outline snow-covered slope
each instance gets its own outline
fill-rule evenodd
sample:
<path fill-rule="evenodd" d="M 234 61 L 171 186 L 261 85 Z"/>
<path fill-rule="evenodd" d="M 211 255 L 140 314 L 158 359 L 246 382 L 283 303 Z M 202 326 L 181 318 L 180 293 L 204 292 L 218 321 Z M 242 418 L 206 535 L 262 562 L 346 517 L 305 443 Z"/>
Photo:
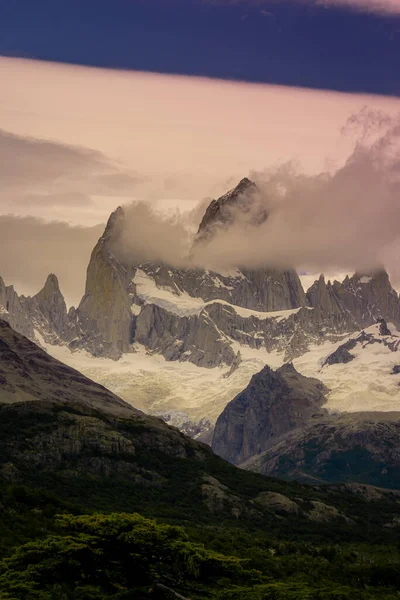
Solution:
<path fill-rule="evenodd" d="M 213 423 L 229 401 L 245 388 L 254 374 L 258 372 L 267 364 L 276 369 L 284 363 L 284 353 L 266 352 L 265 348 L 253 349 L 247 346 L 238 346 L 242 356 L 242 361 L 236 370 L 228 376 L 230 370 L 226 367 L 202 368 L 188 362 L 166 361 L 161 355 L 149 353 L 143 346 L 135 344 L 135 353 L 124 355 L 119 361 L 103 358 L 95 358 L 85 351 L 80 350 L 73 353 L 66 347 L 47 345 L 48 353 L 82 372 L 95 381 L 102 384 L 136 407 L 152 414 L 165 414 L 176 411 L 183 413 L 196 423 L 205 417 Z M 364 341 L 358 341 L 351 353 L 356 358 L 345 364 L 334 364 L 322 366 L 328 357 L 340 346 L 350 340 L 360 339 L 360 332 L 351 335 L 336 343 L 326 343 L 315 347 L 293 362 L 297 370 L 304 375 L 320 379 L 330 390 L 326 407 L 332 411 L 349 412 L 378 410 L 383 411 L 400 410 L 400 374 L 393 374 L 394 367 L 400 364 L 400 333 L 390 324 L 392 336 L 380 336 L 379 325 L 366 328 Z M 178 414 L 176 424 L 182 419 Z"/>
<path fill-rule="evenodd" d="M 66 346 L 46 346 L 49 354 L 83 373 L 95 381 L 103 385 L 136 407 L 152 414 L 161 414 L 173 411 L 185 412 L 195 423 L 205 416 L 213 423 L 228 402 L 247 385 L 252 375 L 261 369 L 269 357 L 277 367 L 281 361 L 277 355 L 268 356 L 265 351 L 252 351 L 249 357 L 244 359 L 236 371 L 228 377 L 229 368 L 216 367 L 212 369 L 198 367 L 188 362 L 166 361 L 161 355 L 148 353 L 143 346 L 135 344 L 135 353 L 126 354 L 117 361 L 105 358 L 95 358 L 85 351 L 80 350 L 72 353 Z"/>
<path fill-rule="evenodd" d="M 319 378 L 330 390 L 326 407 L 332 411 L 345 412 L 372 411 L 400 411 L 400 374 L 393 373 L 394 367 L 400 364 L 400 332 L 391 324 L 387 325 L 393 335 L 387 336 L 380 335 L 378 324 L 363 330 L 365 335 L 358 332 L 349 336 L 339 343 L 327 344 L 315 348 L 293 361 L 295 368 L 304 375 Z M 327 358 L 341 346 L 350 340 L 358 341 L 350 353 L 355 358 L 348 363 L 324 364 Z"/>

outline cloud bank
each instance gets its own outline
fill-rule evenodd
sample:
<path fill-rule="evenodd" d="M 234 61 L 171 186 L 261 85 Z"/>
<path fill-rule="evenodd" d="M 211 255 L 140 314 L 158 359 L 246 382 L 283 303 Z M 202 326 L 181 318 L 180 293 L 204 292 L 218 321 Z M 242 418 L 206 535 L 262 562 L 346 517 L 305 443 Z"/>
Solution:
<path fill-rule="evenodd" d="M 253 170 L 272 188 L 272 177 L 307 183 L 309 174 L 314 174 L 309 183 L 313 190 L 317 181 L 340 169 L 354 149 L 354 136 L 359 136 L 361 145 L 371 146 L 370 131 L 386 131 L 400 107 L 399 99 L 301 90 L 285 87 L 214 81 L 203 79 L 101 70 L 0 57 L 1 100 L 0 105 L 0 215 L 36 216 L 46 220 L 72 222 L 83 226 L 82 235 L 93 225 L 105 222 L 113 209 L 134 199 L 146 202 L 150 238 L 153 219 L 163 219 L 162 214 L 179 206 L 183 216 L 172 213 L 173 226 L 168 244 L 162 244 L 163 232 L 157 234 L 157 257 L 168 257 L 179 264 L 209 201 L 220 196 Z M 23 221 L 13 221 L 15 236 L 6 238 L 6 226 L 0 232 L 0 274 L 24 293 L 36 293 L 50 270 L 59 274 L 63 290 L 72 303 L 82 294 L 84 275 L 90 252 L 100 234 L 91 236 L 81 252 L 68 226 L 60 237 L 60 249 L 44 246 L 42 257 L 38 240 L 29 244 L 30 228 L 24 228 L 26 239 L 20 233 Z M 340 129 L 350 113 L 359 111 L 365 104 L 382 110 L 359 129 L 359 117 L 346 125 L 350 135 L 340 135 Z M 45 224 L 39 220 L 31 232 L 35 239 L 47 237 Z M 394 242 L 387 245 L 388 265 L 399 253 Z M 67 258 L 51 264 L 44 253 Z M 189 210 L 205 197 L 205 202 L 190 215 Z M 301 166 L 280 167 L 288 159 Z M 19 239 L 27 252 L 23 256 L 18 248 Z M 273 165 L 268 174 L 263 171 L 265 165 Z M 152 252 L 151 247 L 140 243 L 147 253 Z M 80 254 L 82 262 L 69 258 Z M 268 251 L 261 239 L 260 248 Z M 136 234 L 141 239 L 143 229 Z"/>
<path fill-rule="evenodd" d="M 122 165 L 110 160 L 101 152 L 83 147 L 14 134 L 0 129 L 0 207 L 3 212 L 23 213 L 32 208 L 38 213 L 51 218 L 51 212 L 54 207 L 66 210 L 93 209 L 93 197 L 106 197 L 111 196 L 131 199 L 136 185 L 141 182 L 141 178 Z"/>
<path fill-rule="evenodd" d="M 270 217 L 258 227 L 250 224 L 251 219 L 237 219 L 234 225 L 218 229 L 208 242 L 191 247 L 200 209 L 185 215 L 177 213 L 167 216 L 144 205 L 134 205 L 127 211 L 126 224 L 119 244 L 124 260 L 163 261 L 174 266 L 197 266 L 223 271 L 237 266 L 252 268 L 267 266 L 279 268 L 294 267 L 301 271 L 347 271 L 376 269 L 384 264 L 396 282 L 400 282 L 400 135 L 400 119 L 377 113 L 364 111 L 349 120 L 346 129 L 358 130 L 360 140 L 345 165 L 333 173 L 325 172 L 315 175 L 304 175 L 292 164 L 283 164 L 279 167 L 249 174 L 259 187 L 264 207 Z M 260 208 L 257 202 L 254 209 L 259 213 Z"/>

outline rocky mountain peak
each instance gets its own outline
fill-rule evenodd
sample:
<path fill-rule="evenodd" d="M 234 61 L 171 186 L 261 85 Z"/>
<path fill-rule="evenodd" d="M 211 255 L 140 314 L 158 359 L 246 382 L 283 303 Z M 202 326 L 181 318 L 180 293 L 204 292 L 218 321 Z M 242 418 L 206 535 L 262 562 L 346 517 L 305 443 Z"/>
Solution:
<path fill-rule="evenodd" d="M 65 301 L 61 293 L 57 276 L 54 274 L 50 274 L 47 278 L 44 286 L 35 297 L 41 301 L 54 301 L 58 303 L 62 297 L 62 301 Z"/>
<path fill-rule="evenodd" d="M 251 223 L 256 224 L 260 224 L 267 219 L 267 214 L 260 201 L 261 197 L 260 191 L 256 184 L 247 178 L 243 178 L 236 187 L 232 189 L 218 199 L 211 202 L 206 211 L 200 224 L 197 235 L 197 241 L 203 241 L 210 238 L 213 234 L 216 227 L 221 226 L 229 226 L 234 222 L 237 214 L 246 215 Z"/>
<path fill-rule="evenodd" d="M 119 226 L 125 217 L 125 213 L 123 208 L 120 206 L 111 213 L 111 214 L 108 220 L 103 234 L 100 240 L 108 240 L 112 237 L 115 237 Z"/>
<path fill-rule="evenodd" d="M 374 324 L 377 318 L 382 318 L 400 327 L 400 302 L 398 294 L 391 285 L 388 273 L 383 268 L 369 273 L 363 273 L 357 272 L 351 277 L 346 277 L 342 283 L 335 282 L 333 288 L 339 302 L 349 311 L 354 315 L 357 325 L 361 328 Z"/>
<path fill-rule="evenodd" d="M 305 424 L 316 415 L 325 413 L 321 408 L 326 401 L 325 394 L 327 390 L 320 380 L 305 377 L 298 373 L 292 364 L 287 363 L 275 372 L 267 365 L 252 378 L 246 389 L 235 397 L 226 407 L 216 422 L 212 444 L 213 451 L 234 464 L 241 464 L 249 458 L 266 450 L 283 435 L 295 428 Z"/>
<path fill-rule="evenodd" d="M 337 298 L 332 285 L 329 280 L 327 284 L 324 276 L 322 273 L 319 278 L 309 289 L 306 294 L 309 305 L 313 308 L 320 319 L 334 319 L 336 323 L 343 318 L 344 311 Z"/>

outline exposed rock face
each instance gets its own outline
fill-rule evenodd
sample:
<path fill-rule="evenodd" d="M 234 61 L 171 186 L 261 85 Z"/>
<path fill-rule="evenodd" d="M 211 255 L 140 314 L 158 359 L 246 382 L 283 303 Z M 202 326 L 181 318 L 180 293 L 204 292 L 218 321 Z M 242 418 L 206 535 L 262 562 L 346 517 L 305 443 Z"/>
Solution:
<path fill-rule="evenodd" d="M 247 509 L 240 497 L 233 494 L 229 488 L 214 477 L 207 475 L 204 478 L 204 482 L 201 487 L 201 491 L 203 502 L 211 512 L 218 513 L 222 513 L 229 511 L 233 516 L 238 517 Z"/>
<path fill-rule="evenodd" d="M 353 339 L 341 345 L 330 355 L 328 357 L 322 365 L 325 366 L 335 364 L 346 364 L 354 360 L 355 356 L 348 351 L 354 349 L 357 345 L 357 340 Z"/>
<path fill-rule="evenodd" d="M 296 308 L 307 304 L 304 291 L 297 273 L 293 270 L 281 271 L 266 268 L 254 269 L 255 270 L 242 268 L 229 273 L 222 273 L 200 269 L 176 269 L 158 265 L 147 264 L 138 265 L 156 282 L 156 286 L 170 288 L 172 292 L 178 294 L 184 292 L 195 298 L 201 298 L 206 302 L 219 299 L 240 307 L 262 312 L 277 311 Z"/>
<path fill-rule="evenodd" d="M 245 468 L 262 473 L 279 477 L 283 476 L 309 482 L 339 482 L 350 481 L 375 485 L 382 487 L 400 489 L 400 413 L 348 413 L 323 419 L 291 432 L 275 445 L 259 456 L 252 459 L 246 463 Z"/>
<path fill-rule="evenodd" d="M 64 298 L 60 290 L 56 275 L 52 274 L 47 277 L 45 285 L 39 293 L 32 297 L 18 296 L 12 286 L 6 286 L 0 277 L 0 317 L 9 322 L 13 329 L 40 344 L 42 338 L 48 344 L 66 344 L 76 336 L 75 325 L 68 314 Z"/>
<path fill-rule="evenodd" d="M 392 334 L 390 330 L 387 325 L 386 321 L 382 318 L 380 318 L 379 320 L 378 318 L 379 328 L 379 334 L 382 336 L 391 336 Z"/>
<path fill-rule="evenodd" d="M 337 520 L 341 518 L 346 521 L 349 521 L 349 519 L 335 507 L 331 506 L 319 501 L 311 501 L 312 508 L 308 514 L 308 518 L 313 521 L 324 523 Z"/>
<path fill-rule="evenodd" d="M 122 353 L 131 351 L 131 346 L 133 339 L 134 320 L 131 310 L 132 299 L 129 294 L 132 277 L 132 269 L 116 260 L 111 252 L 110 244 L 118 239 L 124 216 L 123 210 L 119 208 L 111 215 L 104 233 L 93 250 L 88 268 L 85 294 L 76 312 L 77 321 L 81 328 L 83 334 L 76 347 L 82 346 L 88 349 L 93 355 L 107 356 L 118 359 Z"/>
<path fill-rule="evenodd" d="M 0 319 L 0 404 L 6 404 L 25 403 L 31 401 L 39 401 L 73 404 L 78 402 L 85 407 L 115 414 L 141 414 L 105 388 L 93 382 L 80 373 L 51 357 L 35 344 L 15 331 L 4 321 Z"/>
<path fill-rule="evenodd" d="M 118 252 L 118 241 L 124 222 L 124 212 L 120 207 L 110 218 L 104 234 L 93 251 L 88 269 L 86 289 L 85 294 L 77 310 L 71 313 L 70 317 L 79 333 L 71 344 L 71 349 L 84 348 L 96 356 L 107 356 L 118 359 L 122 353 L 131 351 L 133 342 L 142 343 L 151 350 L 161 353 L 168 360 L 188 360 L 200 366 L 212 367 L 221 364 L 231 365 L 237 353 L 232 350 L 230 341 L 220 336 L 220 324 L 211 317 L 208 309 L 196 318 L 177 316 L 167 309 L 144 301 L 136 287 L 134 279 L 138 271 L 145 273 L 159 290 L 167 289 L 177 297 L 183 294 L 209 302 L 216 299 L 254 310 L 269 311 L 288 310 L 306 305 L 306 298 L 296 271 L 275 271 L 267 268 L 254 270 L 245 269 L 223 274 L 201 269 L 178 269 L 160 264 L 126 264 Z M 200 226 L 196 244 L 211 235 L 216 235 L 219 227 L 229 227 L 236 215 L 240 214 L 260 222 L 266 218 L 261 203 L 257 204 L 258 191 L 256 185 L 244 179 L 235 189 L 210 205 Z"/>
<path fill-rule="evenodd" d="M 179 411 L 170 411 L 172 412 L 158 414 L 157 416 L 170 425 L 176 427 L 186 435 L 193 439 L 197 439 L 205 443 L 209 443 L 206 439 L 212 435 L 213 425 L 208 419 L 204 418 L 197 422 L 191 420 L 187 414 Z"/>
<path fill-rule="evenodd" d="M 326 390 L 325 386 L 317 380 L 300 375 L 291 364 L 286 364 L 275 372 L 267 366 L 259 373 L 252 378 L 248 387 L 228 404 L 216 422 L 212 444 L 212 448 L 217 454 L 235 464 L 239 464 L 271 447 L 277 439 L 294 429 L 302 426 L 324 413 L 321 407 L 326 400 L 325 396 Z"/>
<path fill-rule="evenodd" d="M 17 331 L 22 333 L 31 339 L 34 338 L 34 328 L 18 295 L 15 291 L 13 285 L 6 286 L 2 278 L 0 276 L 0 317 L 10 323 L 11 326 Z"/>
<path fill-rule="evenodd" d="M 354 360 L 355 356 L 351 352 L 352 350 L 366 348 L 367 346 L 376 344 L 386 346 L 391 352 L 395 353 L 400 350 L 400 338 L 398 337 L 392 336 L 386 325 L 386 322 L 382 319 L 379 323 L 379 337 L 373 334 L 363 331 L 356 337 L 352 338 L 337 348 L 332 354 L 327 357 L 322 366 L 327 367 L 334 364 L 346 364 Z M 382 329 L 383 328 L 384 334 L 382 334 Z"/>
<path fill-rule="evenodd" d="M 222 335 L 220 331 L 209 317 L 208 311 L 204 311 L 197 317 L 179 317 L 155 305 L 148 304 L 144 306 L 136 320 L 135 341 L 143 344 L 149 349 L 161 354 L 168 360 L 187 360 L 203 367 L 212 367 L 222 364 L 232 365 L 237 357 L 228 338 Z"/>
<path fill-rule="evenodd" d="M 53 343 L 61 343 L 70 341 L 76 334 L 74 327 L 67 312 L 66 304 L 63 296 L 60 290 L 57 278 L 54 274 L 50 274 L 47 279 L 45 285 L 41 291 L 31 299 L 30 298 L 25 300 L 27 310 L 30 320 L 45 339 L 46 342 Z"/>
<path fill-rule="evenodd" d="M 239 214 L 242 221 L 247 223 L 256 225 L 260 224 L 266 220 L 268 215 L 263 206 L 260 191 L 255 183 L 251 182 L 248 178 L 243 178 L 236 187 L 228 192 L 217 200 L 213 200 L 208 207 L 204 215 L 199 227 L 196 239 L 196 243 L 205 241 L 215 235 L 219 228 L 226 228 L 233 224 Z"/>
<path fill-rule="evenodd" d="M 263 492 L 255 499 L 255 503 L 262 506 L 267 508 L 273 512 L 280 514 L 287 515 L 299 514 L 300 508 L 298 504 L 286 496 L 282 494 L 274 492 Z"/>
<path fill-rule="evenodd" d="M 104 388 L 52 358 L 35 344 L 16 332 L 4 321 L 0 319 L 0 482 L 10 481 L 41 488 L 51 483 L 59 496 L 67 499 L 72 488 L 88 503 L 84 506 L 97 507 L 99 489 L 109 491 L 110 487 L 128 496 L 131 490 L 133 497 L 131 506 L 145 506 L 150 494 L 154 505 L 162 509 L 174 502 L 176 509 L 192 518 L 195 504 L 201 502 L 204 509 L 227 518 L 242 519 L 250 518 L 264 527 L 275 518 L 277 523 L 286 518 L 319 522 L 334 519 L 341 520 L 350 534 L 353 526 L 352 497 L 356 491 L 313 487 L 305 488 L 254 476 L 223 463 L 204 445 L 190 439 L 156 418 L 144 415 Z M 397 526 L 398 498 L 385 492 L 384 517 L 390 527 Z M 372 516 L 377 508 L 369 505 L 369 499 L 360 498 L 362 515 Z M 357 528 L 364 523 L 356 513 Z M 377 527 L 372 517 L 370 526 Z M 323 501 L 328 495 L 329 504 Z"/>
<path fill-rule="evenodd" d="M 333 326 L 340 329 L 344 329 L 350 331 L 356 328 L 356 323 L 354 318 L 350 311 L 341 303 L 331 282 L 326 283 L 323 274 L 308 290 L 306 296 L 310 306 L 314 308 L 317 317 L 321 323 L 327 323 L 329 327 Z"/>
<path fill-rule="evenodd" d="M 382 318 L 389 322 L 394 323 L 398 328 L 400 325 L 400 306 L 399 297 L 396 291 L 391 286 L 387 272 L 383 270 L 367 275 L 355 274 L 352 278 L 346 277 L 342 283 L 334 282 L 332 287 L 341 305 L 344 309 L 349 311 L 355 320 L 359 329 L 367 327 L 375 323 L 378 318 Z"/>

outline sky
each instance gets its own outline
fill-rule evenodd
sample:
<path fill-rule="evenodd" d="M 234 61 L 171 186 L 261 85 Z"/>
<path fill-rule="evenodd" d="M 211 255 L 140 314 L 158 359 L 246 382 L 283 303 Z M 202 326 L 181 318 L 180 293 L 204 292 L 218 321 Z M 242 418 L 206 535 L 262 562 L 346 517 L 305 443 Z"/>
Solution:
<path fill-rule="evenodd" d="M 37 0 L 0 0 L 0 54 L 21 57 L 110 68 L 188 75 L 345 91 L 392 95 L 400 95 L 400 85 L 396 75 L 400 50 L 400 0 Z"/>
<path fill-rule="evenodd" d="M 344 168 L 371 127 L 377 135 L 387 125 L 393 132 L 400 109 L 398 63 L 400 52 L 400 3 L 395 0 L 264 1 L 260 0 L 179 0 L 69 1 L 0 1 L 0 275 L 22 293 L 34 293 L 41 287 L 49 270 L 57 273 L 68 303 L 77 303 L 83 292 L 86 267 L 92 248 L 112 209 L 134 201 L 145 201 L 150 207 L 170 211 L 177 208 L 197 217 L 207 202 L 231 188 L 244 176 L 271 176 L 289 169 L 316 185 L 320 177 Z M 355 186 L 365 180 L 357 154 L 348 189 L 355 189 L 357 198 L 367 195 L 375 211 L 368 211 L 384 226 L 387 219 L 395 223 L 392 201 L 374 200 L 368 190 Z M 359 202 L 351 213 L 353 225 L 364 208 Z M 388 154 L 387 146 L 374 148 L 374 158 Z M 397 252 L 396 240 L 390 238 L 394 251 L 385 250 L 387 256 Z M 314 192 L 315 207 L 321 198 Z"/>

